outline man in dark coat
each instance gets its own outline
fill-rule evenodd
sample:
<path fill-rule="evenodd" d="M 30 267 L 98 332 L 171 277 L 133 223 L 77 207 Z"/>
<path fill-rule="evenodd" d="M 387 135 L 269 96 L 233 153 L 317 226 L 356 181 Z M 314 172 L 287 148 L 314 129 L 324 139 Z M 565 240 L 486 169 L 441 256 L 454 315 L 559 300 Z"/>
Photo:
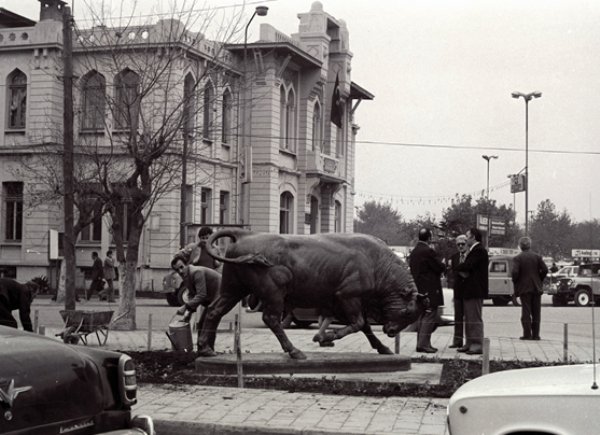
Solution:
<path fill-rule="evenodd" d="M 444 303 L 441 281 L 441 275 L 445 269 L 445 266 L 437 256 L 435 252 L 429 245 L 431 241 L 432 235 L 430 229 L 421 229 L 418 236 L 419 240 L 417 244 L 410 254 L 409 261 L 410 269 L 417 288 L 420 294 L 428 296 L 430 303 L 429 309 L 424 312 L 420 317 L 417 323 L 417 352 L 434 353 L 438 350 L 431 345 L 431 335 L 435 327 L 437 308 Z"/>
<path fill-rule="evenodd" d="M 221 285 L 221 274 L 218 272 L 208 267 L 187 265 L 184 258 L 176 257 L 171 261 L 171 267 L 180 275 L 183 280 L 183 284 L 189 289 L 191 299 L 184 305 L 178 309 L 177 314 L 184 316 L 184 321 L 189 321 L 192 315 L 198 308 L 201 304 L 205 309 L 202 312 L 201 316 L 198 322 L 198 337 L 204 326 L 207 311 L 206 309 L 214 299 Z M 214 337 L 213 340 L 209 345 L 214 352 Z"/>
<path fill-rule="evenodd" d="M 453 341 L 449 348 L 459 348 L 463 347 L 464 331 L 464 313 L 463 294 L 464 278 L 459 275 L 457 268 L 457 266 L 465 261 L 468 252 L 468 248 L 465 235 L 458 235 L 455 240 L 458 251 L 452 255 L 450 262 L 451 270 L 449 276 L 453 276 L 453 294 L 454 316 L 454 334 Z"/>
<path fill-rule="evenodd" d="M 92 272 L 92 282 L 90 286 L 88 294 L 86 299 L 89 300 L 96 290 L 99 294 L 100 299 L 101 297 L 100 293 L 103 289 L 104 285 L 103 277 L 104 279 L 104 272 L 103 263 L 101 259 L 99 258 L 98 253 L 94 251 L 91 255 L 93 261 Z"/>
<path fill-rule="evenodd" d="M 512 280 L 514 284 L 515 295 L 521 297 L 521 320 L 523 331 L 523 335 L 520 340 L 540 340 L 541 302 L 543 291 L 543 282 L 548 272 L 548 267 L 544 262 L 542 256 L 531 251 L 531 239 L 528 237 L 522 237 L 519 241 L 519 245 L 522 252 L 514 257 L 514 264 L 512 272 Z"/>
<path fill-rule="evenodd" d="M 0 278 L 0 325 L 18 328 L 18 323 L 12 315 L 12 311 L 19 310 L 19 317 L 24 330 L 33 332 L 33 327 L 30 315 L 31 305 L 40 287 L 36 284 L 30 281 L 25 284 L 21 284 L 14 280 L 9 278 Z"/>
<path fill-rule="evenodd" d="M 476 228 L 471 228 L 466 234 L 469 251 L 463 263 L 459 264 L 456 268 L 460 277 L 464 279 L 462 283 L 462 288 L 466 342 L 464 346 L 456 350 L 460 352 L 465 352 L 470 355 L 483 353 L 483 343 L 484 333 L 482 313 L 483 300 L 488 297 L 489 290 L 488 271 L 488 251 L 481 245 L 482 236 L 480 231 Z"/>

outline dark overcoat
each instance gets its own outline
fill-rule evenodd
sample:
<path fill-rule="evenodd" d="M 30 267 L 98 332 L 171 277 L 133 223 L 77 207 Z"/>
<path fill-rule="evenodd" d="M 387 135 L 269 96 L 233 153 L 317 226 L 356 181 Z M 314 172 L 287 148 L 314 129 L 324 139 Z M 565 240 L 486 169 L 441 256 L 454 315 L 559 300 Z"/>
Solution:
<path fill-rule="evenodd" d="M 436 308 L 444 303 L 441 281 L 441 275 L 445 269 L 445 265 L 437 256 L 434 250 L 425 242 L 419 241 L 409 256 L 409 263 L 412 275 L 418 290 L 420 294 L 427 294 L 430 301 L 430 308 Z"/>
<path fill-rule="evenodd" d="M 464 276 L 462 298 L 465 299 L 487 299 L 489 294 L 488 269 L 488 263 L 489 259 L 487 250 L 479 242 L 472 247 L 463 263 L 456 266 L 457 272 L 464 272 L 460 275 Z"/>
<path fill-rule="evenodd" d="M 537 294 L 543 294 L 543 281 L 548 272 L 548 267 L 544 262 L 542 256 L 536 253 L 526 250 L 515 256 L 513 260 L 514 264 L 512 272 L 512 280 L 514 284 L 514 289 L 517 296 L 528 293 Z"/>
<path fill-rule="evenodd" d="M 30 316 L 30 307 L 33 300 L 33 296 L 31 290 L 27 284 L 22 284 L 10 278 L 0 278 L 0 303 L 6 308 L 1 311 L 0 324 L 7 326 L 17 327 L 15 320 L 10 313 L 15 310 L 19 310 L 19 317 L 24 330 L 32 332 L 33 328 L 32 322 Z"/>

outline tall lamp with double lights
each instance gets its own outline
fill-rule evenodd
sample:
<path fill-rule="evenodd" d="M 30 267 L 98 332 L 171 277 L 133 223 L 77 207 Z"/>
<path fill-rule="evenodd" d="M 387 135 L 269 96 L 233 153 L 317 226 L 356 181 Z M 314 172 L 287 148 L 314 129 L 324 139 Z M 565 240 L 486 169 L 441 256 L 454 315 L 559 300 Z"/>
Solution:
<path fill-rule="evenodd" d="M 535 91 L 526 94 L 521 92 L 513 92 L 512 97 L 516 99 L 523 98 L 525 102 L 525 147 L 525 206 L 525 235 L 528 236 L 528 223 L 529 219 L 528 212 L 528 198 L 529 188 L 528 163 L 528 103 L 534 98 L 540 98 L 543 94 L 539 91 Z"/>

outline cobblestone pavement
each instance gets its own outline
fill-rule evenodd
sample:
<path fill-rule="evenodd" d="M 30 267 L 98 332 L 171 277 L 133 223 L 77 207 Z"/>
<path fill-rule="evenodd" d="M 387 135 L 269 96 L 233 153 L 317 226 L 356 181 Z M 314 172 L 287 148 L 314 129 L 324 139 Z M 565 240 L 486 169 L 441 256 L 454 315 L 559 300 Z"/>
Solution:
<path fill-rule="evenodd" d="M 161 385 L 141 384 L 138 403 L 134 408 L 134 414 L 148 414 L 154 418 L 158 434 L 296 434 L 301 435 L 358 434 L 416 434 L 443 435 L 448 433 L 445 422 L 447 399 L 395 397 L 391 398 L 361 397 L 262 390 L 199 386 Z M 550 340 L 530 341 L 502 337 L 489 339 L 490 359 L 507 360 L 511 359 L 553 361 L 562 360 L 565 354 L 563 342 Z M 102 348 L 120 350 L 170 349 L 171 345 L 164 330 L 142 331 L 110 331 L 107 343 Z M 290 329 L 286 332 L 296 347 L 304 351 L 343 352 L 374 352 L 362 334 L 354 334 L 337 342 L 334 348 L 319 348 L 312 340 L 315 330 Z M 279 343 L 269 330 L 262 328 L 247 328 L 242 331 L 241 344 L 242 352 L 282 352 Z M 481 360 L 481 356 L 470 356 L 448 348 L 451 343 L 451 328 L 444 328 L 432 337 L 433 345 L 439 349 L 435 357 L 442 359 L 459 358 Z M 392 350 L 397 346 L 400 354 L 413 357 L 424 355 L 416 352 L 416 333 L 401 334 L 398 344 L 394 339 L 378 335 Z M 580 340 L 569 344 L 567 357 L 574 361 L 590 361 L 592 357 L 592 342 L 587 346 Z M 227 328 L 218 331 L 215 349 L 219 352 L 233 352 L 234 333 Z M 45 335 L 51 337 L 61 331 L 55 327 L 45 329 Z M 88 346 L 100 347 L 94 336 L 88 336 Z M 440 373 L 433 370 L 430 381 L 435 382 Z M 391 379 L 401 372 L 390 373 Z"/>

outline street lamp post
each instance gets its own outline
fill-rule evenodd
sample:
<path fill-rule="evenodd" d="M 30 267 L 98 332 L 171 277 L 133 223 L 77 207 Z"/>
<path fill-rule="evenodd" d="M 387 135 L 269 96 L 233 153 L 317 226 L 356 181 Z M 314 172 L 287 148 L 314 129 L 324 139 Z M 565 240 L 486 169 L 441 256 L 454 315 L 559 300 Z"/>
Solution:
<path fill-rule="evenodd" d="M 486 160 L 487 162 L 487 198 L 489 201 L 489 183 L 490 165 L 490 160 L 492 159 L 496 159 L 499 157 L 497 156 L 492 156 L 482 155 L 482 158 Z"/>
<path fill-rule="evenodd" d="M 540 98 L 543 94 L 539 91 L 535 91 L 527 94 L 520 92 L 513 92 L 512 97 L 516 99 L 523 97 L 525 104 L 525 142 L 526 146 L 525 151 L 525 216 L 525 235 L 528 236 L 528 196 L 530 181 L 529 183 L 528 170 L 528 105 L 529 101 L 533 98 Z"/>
<path fill-rule="evenodd" d="M 499 156 L 492 156 L 482 155 L 481 157 L 487 161 L 487 193 L 486 197 L 488 201 L 488 204 L 486 205 L 488 213 L 487 214 L 488 223 L 486 235 L 486 248 L 489 248 L 489 241 L 491 229 L 491 215 L 489 207 L 489 183 L 490 163 L 490 159 L 497 159 Z"/>
<path fill-rule="evenodd" d="M 245 225 L 249 224 L 250 216 L 250 184 L 252 181 L 252 148 L 248 141 L 250 122 L 249 100 L 251 99 L 251 86 L 249 83 L 247 71 L 247 50 L 248 30 L 249 26 L 256 15 L 262 16 L 266 16 L 269 8 L 265 6 L 257 6 L 254 12 L 245 27 L 244 37 L 243 60 L 243 91 L 242 96 L 243 100 L 242 104 L 243 110 L 242 137 L 242 147 L 244 151 L 245 161 L 245 173 L 242 188 L 245 186 L 246 193 L 243 196 L 243 206 L 244 214 L 242 218 Z"/>

